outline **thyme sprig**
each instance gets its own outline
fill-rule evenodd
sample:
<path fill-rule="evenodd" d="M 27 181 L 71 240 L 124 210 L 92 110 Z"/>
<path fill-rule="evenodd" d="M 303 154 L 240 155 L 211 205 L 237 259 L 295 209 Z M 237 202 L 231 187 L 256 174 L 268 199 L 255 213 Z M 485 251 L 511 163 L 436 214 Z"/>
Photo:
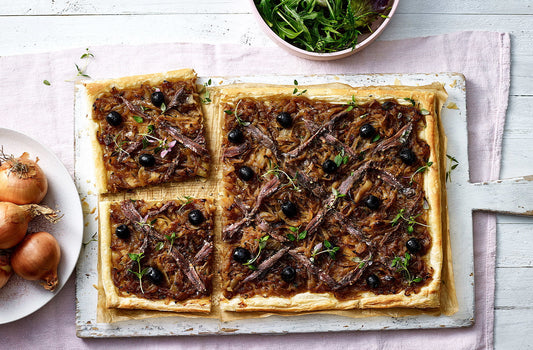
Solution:
<path fill-rule="evenodd" d="M 200 96 L 200 99 L 203 104 L 208 104 L 212 102 L 209 89 L 207 88 L 212 85 L 212 80 L 210 79 L 205 83 L 204 82 L 203 87 L 201 91 L 200 90 L 200 94 L 203 94 L 203 96 Z"/>
<path fill-rule="evenodd" d="M 459 163 L 456 158 L 452 156 L 447 154 L 446 157 L 447 157 L 449 161 L 447 166 L 448 168 L 448 170 L 446 172 L 446 182 L 449 181 L 451 182 L 452 180 L 451 175 L 452 171 L 456 169 L 459 164 Z"/>
<path fill-rule="evenodd" d="M 430 167 L 433 165 L 433 162 L 429 161 L 424 165 L 420 167 L 411 175 L 410 180 L 410 184 L 414 183 L 413 182 L 413 179 L 416 174 L 425 172 Z"/>
<path fill-rule="evenodd" d="M 348 163 L 349 157 L 348 155 L 345 155 L 345 153 L 344 149 L 341 149 L 340 153 L 335 156 L 334 161 L 337 166 L 338 167 L 339 167 L 344 164 L 344 165 Z"/>
<path fill-rule="evenodd" d="M 225 113 L 229 115 L 234 115 L 239 125 L 245 127 L 251 124 L 250 122 L 246 122 L 242 120 L 239 116 L 238 111 L 239 103 L 240 105 L 241 101 L 240 99 L 235 108 L 235 111 L 229 110 L 224 110 Z"/>
<path fill-rule="evenodd" d="M 314 263 L 315 259 L 318 255 L 326 253 L 329 254 L 330 258 L 334 260 L 336 258 L 336 254 L 340 249 L 341 248 L 337 246 L 333 246 L 328 240 L 324 240 L 323 243 L 320 243 L 316 245 L 313 249 L 310 259 L 311 262 Z M 324 249 L 322 248 L 325 247 Z"/>
<path fill-rule="evenodd" d="M 258 251 L 256 255 L 245 263 L 243 264 L 253 270 L 257 270 L 257 269 L 254 264 L 260 256 L 262 251 L 265 247 L 267 242 L 270 237 L 269 235 L 266 235 L 258 239 L 256 239 L 258 242 Z"/>
<path fill-rule="evenodd" d="M 280 169 L 278 164 L 275 164 L 273 167 L 269 158 L 269 169 L 266 173 L 262 175 L 264 177 L 270 174 L 273 174 L 279 178 L 281 178 L 281 175 L 285 175 L 289 181 L 290 185 L 292 186 L 294 191 L 300 192 L 301 188 L 297 185 L 297 177 L 298 173 L 296 173 L 294 177 L 292 177 L 284 171 Z"/>
<path fill-rule="evenodd" d="M 372 261 L 372 254 L 370 254 L 370 256 L 366 259 L 364 259 L 364 260 L 357 256 L 352 258 L 351 260 L 354 262 L 358 263 L 358 268 L 361 269 L 366 264 Z"/>
<path fill-rule="evenodd" d="M 295 87 L 293 91 L 293 94 L 297 96 L 301 96 L 303 94 L 307 92 L 307 89 L 301 90 L 298 89 L 298 81 L 296 80 L 294 80 L 294 83 Z"/>
<path fill-rule="evenodd" d="M 352 110 L 356 107 L 358 106 L 356 102 L 354 94 L 353 96 L 352 94 L 351 101 L 347 104 L 348 108 L 347 106 L 346 112 L 348 112 Z"/>
<path fill-rule="evenodd" d="M 305 239 L 307 235 L 308 231 L 306 230 L 300 231 L 300 227 L 295 227 L 291 226 L 290 225 L 289 230 L 293 232 L 288 234 L 287 237 L 290 241 L 299 241 Z"/>
<path fill-rule="evenodd" d="M 394 226 L 401 219 L 408 223 L 408 232 L 411 233 L 414 231 L 414 226 L 416 225 L 420 225 L 426 227 L 430 227 L 427 225 L 416 221 L 416 218 L 423 214 L 421 213 L 420 213 L 414 216 L 404 217 L 405 209 L 402 208 L 391 222 L 392 226 Z"/>
<path fill-rule="evenodd" d="M 169 247 L 168 252 L 170 253 L 174 244 L 174 242 L 177 237 L 175 232 L 173 232 L 169 235 L 165 235 L 165 237 L 169 242 Z"/>
<path fill-rule="evenodd" d="M 395 268 L 399 271 L 403 272 L 407 280 L 409 286 L 413 283 L 421 282 L 423 278 L 419 277 L 416 277 L 412 275 L 408 268 L 411 257 L 411 256 L 407 251 L 404 256 L 405 257 L 397 256 L 392 260 L 391 267 Z"/>
<path fill-rule="evenodd" d="M 142 278 L 146 273 L 148 271 L 148 267 L 147 267 L 142 270 L 141 269 L 141 265 L 140 260 L 144 257 L 144 253 L 137 254 L 133 253 L 128 253 L 128 255 L 131 260 L 136 262 L 138 266 L 138 271 L 134 271 L 130 269 L 127 270 L 135 275 L 136 275 L 139 280 L 140 288 L 142 293 L 144 294 L 144 292 L 142 284 Z"/>

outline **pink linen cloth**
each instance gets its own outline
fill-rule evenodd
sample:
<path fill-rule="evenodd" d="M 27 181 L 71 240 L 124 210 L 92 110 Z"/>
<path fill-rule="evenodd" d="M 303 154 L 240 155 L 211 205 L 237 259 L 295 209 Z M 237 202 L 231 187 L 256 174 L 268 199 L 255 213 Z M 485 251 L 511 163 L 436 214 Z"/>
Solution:
<path fill-rule="evenodd" d="M 96 79 L 164 71 L 188 67 L 194 68 L 200 76 L 246 75 L 253 74 L 325 74 L 459 72 L 466 76 L 469 143 L 469 156 L 472 181 L 498 179 L 500 169 L 501 143 L 510 83 L 510 38 L 508 34 L 489 32 L 462 32 L 453 34 L 394 41 L 377 41 L 361 52 L 342 60 L 330 62 L 314 62 L 295 57 L 278 48 L 262 48 L 234 45 L 216 45 L 179 43 L 138 46 L 111 46 L 90 48 L 95 57 L 87 68 L 87 74 Z M 0 326 L 0 348 L 13 349 L 36 347 L 60 349 L 113 348 L 128 349 L 140 347 L 157 348 L 256 349 L 260 348 L 281 349 L 343 348 L 366 349 L 408 349 L 421 346 L 433 349 L 484 349 L 493 347 L 495 256 L 496 219 L 493 215 L 476 213 L 474 217 L 476 322 L 472 328 L 450 329 L 297 334 L 274 336 L 247 335 L 239 336 L 169 337 L 122 339 L 81 339 L 76 337 L 75 324 L 75 278 L 71 277 L 67 284 L 51 302 L 33 314 L 21 320 Z M 84 67 L 80 57 L 85 48 L 33 55 L 0 57 L 0 100 L 3 108 L 0 117 L 0 127 L 20 131 L 46 145 L 62 160 L 72 174 L 74 169 L 73 122 L 73 80 L 77 73 L 74 63 Z M 50 87 L 42 83 L 45 79 L 51 82 Z"/>

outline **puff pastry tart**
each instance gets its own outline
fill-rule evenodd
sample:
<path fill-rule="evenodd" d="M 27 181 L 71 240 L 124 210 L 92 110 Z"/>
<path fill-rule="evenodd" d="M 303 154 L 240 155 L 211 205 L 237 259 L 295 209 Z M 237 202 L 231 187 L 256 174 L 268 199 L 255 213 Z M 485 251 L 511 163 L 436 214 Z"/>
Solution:
<path fill-rule="evenodd" d="M 107 308 L 118 308 L 189 312 L 209 312 L 211 307 L 211 283 L 212 271 L 211 266 L 213 247 L 214 207 L 212 201 L 187 198 L 181 201 L 146 202 L 142 200 L 104 201 L 100 203 L 100 268 Z"/>
<path fill-rule="evenodd" d="M 443 189 L 439 127 L 439 113 L 447 94 L 440 84 L 422 87 L 391 86 L 356 88 L 335 84 L 302 88 L 296 91 L 291 86 L 237 85 L 220 88 L 218 100 L 224 138 L 222 142 L 223 196 L 222 267 L 222 309 L 228 311 L 303 311 L 333 309 L 407 307 L 426 308 L 439 306 L 442 259 L 442 219 L 446 215 L 440 202 Z"/>
<path fill-rule="evenodd" d="M 191 68 L 166 73 L 127 77 L 110 80 L 85 83 L 89 106 L 92 106 L 90 116 L 94 122 L 94 142 L 97 178 L 100 193 L 114 192 L 163 183 L 179 181 L 196 176 L 207 177 L 210 159 L 205 143 L 203 113 L 196 87 L 196 74 Z"/>

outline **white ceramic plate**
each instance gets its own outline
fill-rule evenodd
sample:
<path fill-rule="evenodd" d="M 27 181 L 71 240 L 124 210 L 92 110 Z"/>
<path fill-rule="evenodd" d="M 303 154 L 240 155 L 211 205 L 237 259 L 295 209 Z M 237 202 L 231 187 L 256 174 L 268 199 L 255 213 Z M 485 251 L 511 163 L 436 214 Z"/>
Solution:
<path fill-rule="evenodd" d="M 0 128 L 0 144 L 3 148 L 5 154 L 12 154 L 18 157 L 24 152 L 28 152 L 31 159 L 39 158 L 39 165 L 47 176 L 49 187 L 48 192 L 42 203 L 52 208 L 60 210 L 63 217 L 56 225 L 49 224 L 46 220 L 37 218 L 32 221 L 29 228 L 29 232 L 44 231 L 50 232 L 58 241 L 61 249 L 61 258 L 58 269 L 59 284 L 54 292 L 45 291 L 38 281 L 27 281 L 14 274 L 6 285 L 0 291 L 0 324 L 8 323 L 24 317 L 38 310 L 58 294 L 70 276 L 77 262 L 81 247 L 83 236 L 83 220 L 82 209 L 78 192 L 70 175 L 59 159 L 49 150 L 34 140 L 20 133 L 11 130 Z"/>

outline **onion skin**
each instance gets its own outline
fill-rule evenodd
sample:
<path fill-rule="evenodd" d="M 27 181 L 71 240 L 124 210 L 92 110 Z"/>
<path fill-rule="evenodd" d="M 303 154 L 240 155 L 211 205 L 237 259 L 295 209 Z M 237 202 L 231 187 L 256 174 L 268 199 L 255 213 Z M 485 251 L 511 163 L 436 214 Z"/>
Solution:
<path fill-rule="evenodd" d="M 36 216 L 40 215 L 44 215 L 50 222 L 55 223 L 58 219 L 57 213 L 51 209 L 47 207 L 34 204 L 20 206 L 9 202 L 0 202 L 0 249 L 6 249 L 14 247 L 17 244 L 23 239 L 27 231 L 29 221 Z"/>
<path fill-rule="evenodd" d="M 5 286 L 5 285 L 8 281 L 13 273 L 13 270 L 9 262 L 9 253 L 0 251 L 0 289 Z"/>
<path fill-rule="evenodd" d="M 48 188 L 48 183 L 44 173 L 36 161 L 29 159 L 29 155 L 25 152 L 18 158 L 3 156 L 4 161 L 0 166 L 0 201 L 5 201 L 20 204 L 40 203 L 46 195 Z"/>
<path fill-rule="evenodd" d="M 59 245 L 56 239 L 48 232 L 38 232 L 27 235 L 24 239 L 15 249 L 11 257 L 11 265 L 15 273 L 26 280 L 42 280 L 41 285 L 47 290 L 52 291 L 56 288 L 58 283 L 57 268 L 60 260 L 61 254 Z"/>

